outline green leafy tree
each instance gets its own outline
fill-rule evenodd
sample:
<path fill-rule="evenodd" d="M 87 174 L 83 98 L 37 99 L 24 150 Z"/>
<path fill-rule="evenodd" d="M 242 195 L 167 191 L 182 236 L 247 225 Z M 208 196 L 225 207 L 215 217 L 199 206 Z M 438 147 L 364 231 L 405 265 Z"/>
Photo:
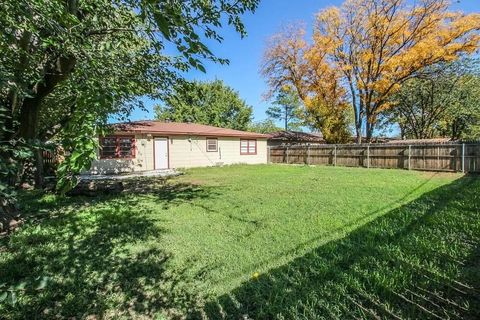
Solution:
<path fill-rule="evenodd" d="M 455 140 L 457 139 L 474 140 L 480 139 L 480 74 L 477 73 L 476 75 L 470 74 L 460 78 L 457 85 L 452 94 L 454 97 L 439 125 L 440 135 L 449 137 Z"/>
<path fill-rule="evenodd" d="M 278 127 L 273 119 L 266 118 L 265 120 L 256 122 L 253 123 L 249 126 L 248 131 L 260 133 L 270 133 L 277 132 L 282 130 L 282 128 Z"/>
<path fill-rule="evenodd" d="M 272 106 L 267 109 L 266 114 L 270 117 L 274 119 L 280 120 L 283 124 L 284 130 L 297 129 L 302 125 L 300 118 L 302 111 L 302 104 L 300 99 L 296 93 L 288 87 L 280 89 L 276 96 Z"/>
<path fill-rule="evenodd" d="M 222 41 L 220 33 L 223 24 L 230 24 L 243 36 L 247 34 L 239 16 L 248 11 L 254 11 L 259 0 L 219 0 L 206 2 L 202 0 L 173 1 L 116 1 L 94 0 L 88 1 L 6 0 L 2 2 L 0 49 L 0 139 L 2 147 L 0 151 L 0 162 L 8 165 L 1 167 L 0 190 L 9 190 L 18 183 L 24 161 L 35 157 L 37 186 L 42 184 L 42 149 L 33 147 L 57 136 L 88 135 L 91 139 L 78 139 L 74 148 L 96 148 L 92 141 L 110 114 L 126 116 L 133 106 L 140 104 L 137 96 L 161 97 L 178 80 L 178 71 L 186 71 L 193 67 L 205 72 L 202 61 L 209 60 L 221 63 L 228 63 L 226 59 L 215 56 L 204 43 L 207 39 Z M 83 127 L 67 124 L 87 114 L 91 125 Z M 79 161 L 81 157 L 90 158 L 91 151 L 80 154 L 76 160 L 88 167 L 88 162 Z M 178 54 L 173 56 L 164 53 L 166 46 L 176 49 Z M 29 153 L 22 151 L 25 147 L 30 148 Z M 78 171 L 79 166 L 73 165 L 74 171 Z M 1 192 L 1 197 L 9 192 Z"/>
<path fill-rule="evenodd" d="M 392 100 L 396 107 L 391 112 L 387 113 L 392 121 L 398 124 L 404 137 L 409 138 L 422 139 L 443 136 L 455 139 L 471 139 L 478 138 L 480 123 L 480 74 L 477 60 L 467 59 L 448 64 L 440 64 L 423 71 L 422 76 L 409 80 L 403 84 L 399 91 Z"/>
<path fill-rule="evenodd" d="M 30 160 L 36 167 L 35 174 L 36 186 L 42 186 L 42 147 L 48 139 L 63 142 L 69 139 L 72 144 L 67 147 L 73 150 L 82 150 L 82 154 L 72 153 L 65 163 L 71 166 L 58 172 L 70 176 L 89 165 L 89 160 L 95 152 L 95 140 L 110 114 L 119 114 L 123 119 L 133 107 L 141 105 L 138 96 L 160 97 L 167 93 L 179 77 L 179 72 L 194 68 L 205 71 L 201 61 L 208 60 L 221 63 L 228 63 L 227 59 L 216 57 L 204 43 L 209 39 L 222 42 L 220 31 L 224 24 L 232 25 L 242 37 L 247 34 L 239 16 L 248 11 L 254 11 L 258 4 L 258 0 L 218 0 L 206 2 L 202 0 L 177 1 L 95 0 L 90 1 L 6 0 L 2 2 L 0 49 L 0 145 L 0 179 L 1 214 L 11 211 L 15 198 L 13 190 L 19 184 L 25 162 Z M 171 55 L 172 49 L 176 49 L 177 55 Z M 78 124 L 78 119 L 82 119 L 84 126 Z M 170 54 L 164 53 L 167 46 Z"/>
<path fill-rule="evenodd" d="M 239 93 L 226 85 L 220 80 L 216 80 L 212 82 L 185 82 L 175 87 L 174 91 L 164 99 L 164 106 L 155 106 L 156 118 L 160 120 L 180 122 L 191 122 L 227 128 L 242 130 L 247 130 L 250 124 L 252 117 L 252 107 L 248 106 L 245 101 L 240 98 Z"/>

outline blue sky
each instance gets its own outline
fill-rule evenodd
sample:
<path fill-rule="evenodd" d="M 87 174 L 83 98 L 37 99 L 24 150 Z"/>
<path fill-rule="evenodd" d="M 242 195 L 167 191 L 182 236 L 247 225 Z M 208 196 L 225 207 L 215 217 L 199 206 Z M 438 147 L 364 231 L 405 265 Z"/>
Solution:
<path fill-rule="evenodd" d="M 205 65 L 207 72 L 192 71 L 185 75 L 188 80 L 209 80 L 220 79 L 239 92 L 241 97 L 254 108 L 254 121 L 262 120 L 266 118 L 265 112 L 269 105 L 268 101 L 264 101 L 262 95 L 268 90 L 264 80 L 259 73 L 259 69 L 263 52 L 268 38 L 278 31 L 281 26 L 292 22 L 305 21 L 307 29 L 312 27 L 315 14 L 323 8 L 335 5 L 339 5 L 344 1 L 338 0 L 327 1 L 313 0 L 262 0 L 255 14 L 248 14 L 242 17 L 249 35 L 243 39 L 231 28 L 224 28 L 221 32 L 225 40 L 220 44 L 213 42 L 208 43 L 210 49 L 218 56 L 230 60 L 230 65 L 222 65 L 206 62 Z M 462 0 L 459 2 L 455 1 L 451 9 L 455 11 L 460 10 L 467 12 L 480 12 L 480 0 Z M 156 101 L 145 100 L 145 104 L 149 112 L 135 110 L 129 120 L 153 119 L 154 115 L 152 108 Z"/>

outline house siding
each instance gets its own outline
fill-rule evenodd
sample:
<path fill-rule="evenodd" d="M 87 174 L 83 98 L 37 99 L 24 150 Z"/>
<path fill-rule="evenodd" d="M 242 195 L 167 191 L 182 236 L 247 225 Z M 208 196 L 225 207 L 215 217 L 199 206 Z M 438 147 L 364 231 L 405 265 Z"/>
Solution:
<path fill-rule="evenodd" d="M 194 136 L 190 137 L 186 136 L 176 136 L 169 139 L 170 155 L 170 166 L 173 168 L 182 168 L 223 165 L 243 163 L 248 164 L 258 164 L 267 162 L 267 143 L 266 139 L 257 139 L 257 155 L 240 155 L 240 138 L 232 137 L 218 137 L 218 148 L 216 152 L 206 152 L 206 141 L 207 137 L 202 137 Z"/>
<path fill-rule="evenodd" d="M 240 155 L 240 137 L 214 137 L 218 139 L 218 148 L 216 152 L 206 152 L 206 136 L 168 136 L 169 158 L 169 164 L 170 168 L 184 168 L 236 164 L 242 163 L 249 164 L 259 164 L 267 162 L 267 139 L 257 139 L 257 153 L 254 155 Z M 109 174 L 140 171 L 154 170 L 154 139 L 157 135 L 148 136 L 145 134 L 136 134 L 135 153 L 136 155 L 134 159 L 100 159 L 97 153 L 97 160 L 93 161 L 91 168 L 89 172 L 95 174 Z M 157 137 L 166 137 L 160 135 Z"/>

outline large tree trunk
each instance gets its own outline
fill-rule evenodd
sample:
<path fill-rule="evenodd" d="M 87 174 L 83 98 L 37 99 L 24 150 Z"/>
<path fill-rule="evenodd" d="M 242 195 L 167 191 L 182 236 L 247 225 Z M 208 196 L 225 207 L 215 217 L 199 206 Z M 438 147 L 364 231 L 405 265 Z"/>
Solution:
<path fill-rule="evenodd" d="M 356 120 L 355 123 L 356 138 L 356 142 L 357 144 L 361 144 L 362 142 L 362 129 L 361 122 L 360 122 Z"/>
<path fill-rule="evenodd" d="M 355 123 L 356 143 L 361 145 L 362 141 L 362 115 L 361 106 L 357 106 L 355 96 L 353 96 L 352 100 L 352 104 L 354 113 Z"/>
<path fill-rule="evenodd" d="M 38 144 L 38 131 L 41 102 L 42 98 L 38 97 L 30 98 L 25 99 L 21 109 L 19 120 L 20 124 L 19 131 L 19 136 L 24 139 L 27 143 L 34 144 Z M 44 182 L 44 178 L 43 174 L 44 170 L 43 165 L 42 150 L 36 148 L 34 151 L 34 161 L 33 163 L 35 168 L 34 173 L 35 188 L 39 189 L 43 188 Z"/>
<path fill-rule="evenodd" d="M 38 142 L 39 120 L 42 100 L 53 91 L 57 84 L 66 79 L 71 73 L 75 65 L 75 59 L 73 56 L 67 57 L 61 57 L 63 56 L 57 58 L 50 68 L 46 67 L 44 80 L 36 84 L 32 91 L 36 94 L 32 97 L 25 98 L 21 106 L 19 120 L 19 125 L 18 136 L 29 143 L 33 143 Z M 44 179 L 43 174 L 43 163 L 42 150 L 35 150 L 35 188 L 42 188 Z"/>
<path fill-rule="evenodd" d="M 406 138 L 405 133 L 405 129 L 403 125 L 399 124 L 398 123 L 400 130 L 400 138 L 401 140 L 405 140 Z"/>
<path fill-rule="evenodd" d="M 361 103 L 357 107 L 357 98 L 352 79 L 349 75 L 347 77 L 349 84 L 350 91 L 352 99 L 352 106 L 354 114 L 355 127 L 356 139 L 356 143 L 361 145 L 362 141 L 362 107 Z"/>
<path fill-rule="evenodd" d="M 366 132 L 366 142 L 369 143 L 372 141 L 373 133 L 373 129 L 374 127 L 371 123 L 370 125 L 368 120 L 367 119 Z"/>
<path fill-rule="evenodd" d="M 30 140 L 37 139 L 38 131 L 39 118 L 40 114 L 41 103 L 43 96 L 42 97 L 28 98 L 24 100 L 22 105 L 19 117 L 19 125 L 18 136 L 28 141 Z"/>

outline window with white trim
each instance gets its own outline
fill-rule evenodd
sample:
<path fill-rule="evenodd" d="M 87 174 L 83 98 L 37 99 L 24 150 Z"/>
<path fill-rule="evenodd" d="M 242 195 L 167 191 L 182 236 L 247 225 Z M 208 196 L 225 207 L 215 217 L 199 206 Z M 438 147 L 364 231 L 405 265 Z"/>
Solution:
<path fill-rule="evenodd" d="M 255 155 L 257 152 L 257 141 L 255 140 L 242 140 L 244 139 L 240 140 L 240 154 L 243 155 Z"/>
<path fill-rule="evenodd" d="M 218 150 L 218 139 L 216 138 L 207 138 L 206 141 L 206 151 L 209 152 L 217 152 Z"/>

